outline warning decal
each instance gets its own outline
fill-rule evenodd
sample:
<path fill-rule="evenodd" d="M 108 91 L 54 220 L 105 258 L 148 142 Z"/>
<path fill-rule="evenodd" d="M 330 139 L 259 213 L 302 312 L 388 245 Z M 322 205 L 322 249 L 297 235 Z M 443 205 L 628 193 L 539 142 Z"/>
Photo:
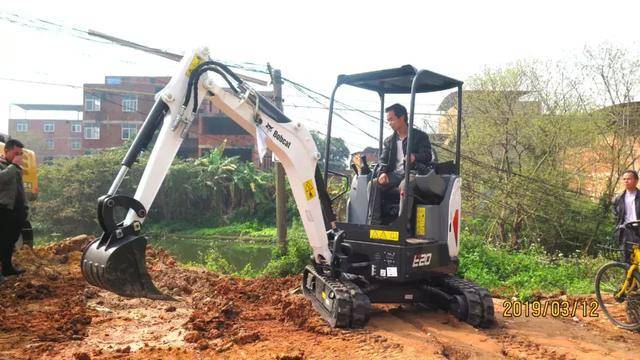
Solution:
<path fill-rule="evenodd" d="M 416 212 L 416 236 L 425 236 L 426 234 L 426 208 L 422 207 L 417 207 Z"/>
<path fill-rule="evenodd" d="M 393 241 L 398 241 L 399 239 L 399 232 L 397 231 L 392 231 L 380 230 L 370 229 L 370 239 L 386 240 Z"/>
<path fill-rule="evenodd" d="M 303 185 L 306 198 L 308 201 L 316 197 L 316 191 L 312 180 L 311 179 L 304 182 Z"/>

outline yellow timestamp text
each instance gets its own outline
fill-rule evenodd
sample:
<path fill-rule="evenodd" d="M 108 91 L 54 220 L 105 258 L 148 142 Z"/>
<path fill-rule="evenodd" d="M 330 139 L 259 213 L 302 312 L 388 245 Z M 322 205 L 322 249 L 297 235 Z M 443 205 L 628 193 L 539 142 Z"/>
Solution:
<path fill-rule="evenodd" d="M 583 317 L 599 317 L 598 311 L 599 305 L 596 300 L 579 300 L 574 301 L 562 300 L 526 301 L 528 302 L 505 300 L 503 303 L 503 317 L 507 318 L 512 317 L 545 317 L 549 316 L 556 317 L 565 317 L 572 318 L 580 315 Z"/>

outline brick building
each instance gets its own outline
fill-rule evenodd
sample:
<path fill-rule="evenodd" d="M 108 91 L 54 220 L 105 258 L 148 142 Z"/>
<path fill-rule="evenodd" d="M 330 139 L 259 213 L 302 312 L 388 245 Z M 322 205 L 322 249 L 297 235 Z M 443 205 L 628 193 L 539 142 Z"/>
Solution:
<path fill-rule="evenodd" d="M 170 77 L 106 76 L 104 84 L 84 84 L 83 89 L 83 105 L 51 105 L 21 104 L 17 106 L 30 111 L 37 108 L 75 110 L 76 118 L 64 118 L 59 124 L 51 125 L 52 119 L 28 119 L 23 117 L 10 119 L 9 131 L 10 135 L 19 138 L 24 137 L 40 139 L 44 144 L 43 148 L 33 149 L 42 154 L 38 159 L 47 160 L 62 156 L 73 156 L 88 154 L 108 148 L 116 147 L 133 138 L 142 125 L 154 102 L 154 95 L 168 83 Z M 187 135 L 178 153 L 180 157 L 199 157 L 226 141 L 225 154 L 229 156 L 238 156 L 244 160 L 259 163 L 254 138 L 238 125 L 213 106 L 209 101 L 205 100 L 199 108 L 198 114 Z M 266 155 L 262 168 L 268 168 L 272 165 L 270 156 Z M 270 93 L 264 95 L 270 97 Z"/>
<path fill-rule="evenodd" d="M 8 132 L 11 137 L 21 140 L 28 148 L 36 151 L 38 161 L 47 161 L 59 156 L 75 156 L 83 154 L 82 149 L 82 122 L 83 110 L 81 105 L 41 104 L 11 104 L 8 125 Z"/>

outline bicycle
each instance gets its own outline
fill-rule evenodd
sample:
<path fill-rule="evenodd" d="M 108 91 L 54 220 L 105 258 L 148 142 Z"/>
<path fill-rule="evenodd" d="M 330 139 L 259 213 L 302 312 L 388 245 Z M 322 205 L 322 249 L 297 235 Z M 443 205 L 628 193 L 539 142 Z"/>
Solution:
<path fill-rule="evenodd" d="M 595 294 L 601 310 L 610 321 L 620 328 L 631 330 L 636 330 L 640 328 L 640 243 L 623 239 L 625 246 L 621 249 L 601 246 L 608 255 L 619 254 L 616 260 L 605 264 L 597 271 L 595 279 Z M 637 235 L 640 228 L 640 221 L 628 222 L 620 227 L 632 231 Z M 630 245 L 631 250 L 629 258 L 625 254 Z"/>

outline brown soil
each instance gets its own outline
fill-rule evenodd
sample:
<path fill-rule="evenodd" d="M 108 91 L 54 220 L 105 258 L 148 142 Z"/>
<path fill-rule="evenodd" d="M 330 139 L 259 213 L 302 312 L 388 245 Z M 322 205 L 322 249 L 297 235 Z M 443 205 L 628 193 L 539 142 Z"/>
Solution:
<path fill-rule="evenodd" d="M 309 303 L 298 292 L 300 277 L 245 279 L 222 276 L 201 269 L 181 267 L 166 251 L 149 249 L 146 262 L 158 288 L 178 299 L 172 303 L 143 299 L 126 299 L 88 285 L 81 276 L 79 265 L 81 249 L 91 239 L 83 236 L 33 251 L 24 248 L 16 255 L 16 262 L 28 272 L 0 284 L 0 359 L 278 359 L 282 360 L 309 359 L 567 359 L 633 358 L 633 345 L 640 341 L 639 334 L 615 328 L 598 311 L 599 317 L 554 318 L 550 317 L 503 317 L 503 300 L 494 299 L 498 323 L 493 329 L 479 330 L 458 321 L 446 313 L 409 306 L 376 305 L 366 329 L 349 331 L 330 328 L 318 317 Z M 586 297 L 566 299 L 581 302 L 593 300 Z"/>

